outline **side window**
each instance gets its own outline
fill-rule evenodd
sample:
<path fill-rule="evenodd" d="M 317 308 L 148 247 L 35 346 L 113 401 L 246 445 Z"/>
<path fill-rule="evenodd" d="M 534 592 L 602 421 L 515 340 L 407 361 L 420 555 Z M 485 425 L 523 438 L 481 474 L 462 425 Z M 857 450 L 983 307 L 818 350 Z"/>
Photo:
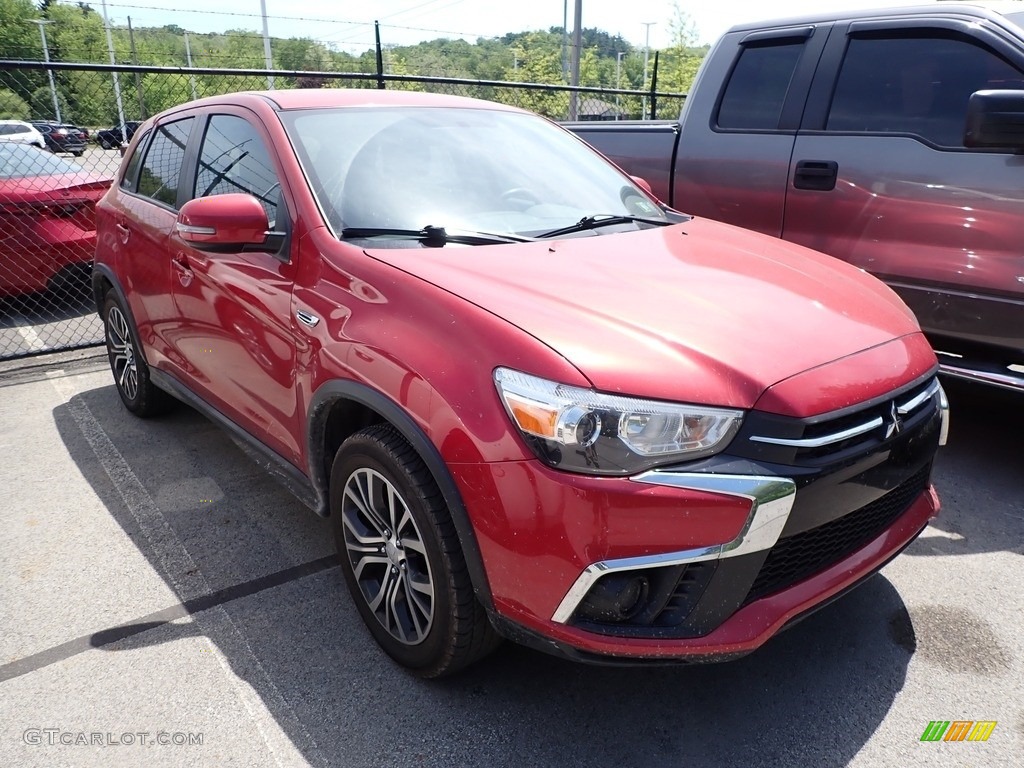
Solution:
<path fill-rule="evenodd" d="M 718 112 L 717 127 L 724 129 L 777 129 L 788 89 L 804 47 L 804 41 L 788 42 L 769 45 L 745 46 L 726 86 Z"/>
<path fill-rule="evenodd" d="M 120 185 L 124 190 L 134 191 L 139 167 L 141 163 L 142 154 L 145 148 L 148 134 L 145 134 L 140 140 L 131 156 L 127 159 L 126 169 L 121 181 Z"/>
<path fill-rule="evenodd" d="M 183 158 L 194 118 L 188 118 L 159 126 L 156 130 L 146 152 L 138 182 L 138 193 L 173 207 L 177 205 L 178 186 Z"/>
<path fill-rule="evenodd" d="M 14 126 L 7 124 L 0 124 L 0 135 L 10 135 L 14 133 Z"/>
<path fill-rule="evenodd" d="M 826 127 L 830 131 L 913 134 L 940 147 L 962 148 L 968 101 L 973 92 L 985 89 L 1019 89 L 1024 87 L 1024 77 L 1021 72 L 993 52 L 972 42 L 954 36 L 933 36 L 912 38 L 882 37 L 851 38 L 838 79 Z"/>
<path fill-rule="evenodd" d="M 265 143 L 252 124 L 242 118 L 230 115 L 214 115 L 210 118 L 202 146 L 194 194 L 196 198 L 229 193 L 247 193 L 257 198 L 265 209 L 272 229 L 275 225 L 280 197 L 280 184 Z"/>

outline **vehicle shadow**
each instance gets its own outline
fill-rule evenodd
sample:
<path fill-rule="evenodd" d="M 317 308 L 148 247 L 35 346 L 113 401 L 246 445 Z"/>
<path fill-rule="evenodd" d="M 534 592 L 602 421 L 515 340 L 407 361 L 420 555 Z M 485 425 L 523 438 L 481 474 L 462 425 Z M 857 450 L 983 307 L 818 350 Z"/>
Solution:
<path fill-rule="evenodd" d="M 940 449 L 932 476 L 942 503 L 942 509 L 929 531 L 905 551 L 912 555 L 950 555 L 1005 551 L 1024 554 L 1024 458 L 1019 439 L 1024 432 L 1024 395 L 954 380 L 945 379 L 943 383 L 950 401 L 951 423 L 948 445 Z"/>
<path fill-rule="evenodd" d="M 10 328 L 43 323 L 52 323 L 79 318 L 85 315 L 95 314 L 96 308 L 91 292 L 87 284 L 69 284 L 50 291 L 0 299 L 0 327 Z"/>
<path fill-rule="evenodd" d="M 339 570 L 324 559 L 333 553 L 327 525 L 291 497 L 205 418 L 183 406 L 166 418 L 142 422 L 125 414 L 112 385 L 81 393 L 53 411 L 57 427 L 70 456 L 111 515 L 183 603 L 194 608 L 187 622 L 141 611 L 137 625 L 95 632 L 91 645 L 113 653 L 205 634 L 237 675 L 254 690 L 291 744 L 313 765 L 443 765 L 676 766 L 689 764 L 846 766 L 878 728 L 903 686 L 916 641 L 910 616 L 897 590 L 882 576 L 813 615 L 743 659 L 719 665 L 621 668 L 579 665 L 509 644 L 455 679 L 421 682 L 395 666 L 376 648 L 348 598 Z M 203 602 L 202 589 L 220 596 Z M 300 574 L 292 578 L 273 578 L 283 572 Z"/>

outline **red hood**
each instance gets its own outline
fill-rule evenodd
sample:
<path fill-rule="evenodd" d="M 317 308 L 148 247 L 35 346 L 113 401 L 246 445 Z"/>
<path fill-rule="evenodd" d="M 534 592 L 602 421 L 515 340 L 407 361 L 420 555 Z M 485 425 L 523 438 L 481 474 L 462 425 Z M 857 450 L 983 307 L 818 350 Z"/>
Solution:
<path fill-rule="evenodd" d="M 670 400 L 749 408 L 769 386 L 795 375 L 918 331 L 916 320 L 895 294 L 876 279 L 852 267 L 802 247 L 708 220 L 696 219 L 686 224 L 641 231 L 513 245 L 427 249 L 372 249 L 366 253 L 454 293 L 502 317 L 548 345 L 577 367 L 599 390 Z"/>

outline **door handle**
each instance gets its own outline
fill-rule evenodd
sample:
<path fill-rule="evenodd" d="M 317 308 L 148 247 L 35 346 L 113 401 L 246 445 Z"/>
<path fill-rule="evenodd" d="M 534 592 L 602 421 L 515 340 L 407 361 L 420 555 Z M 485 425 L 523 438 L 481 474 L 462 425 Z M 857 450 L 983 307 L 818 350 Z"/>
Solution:
<path fill-rule="evenodd" d="M 296 318 L 303 324 L 311 328 L 315 327 L 319 323 L 320 318 L 303 310 L 296 310 Z"/>
<path fill-rule="evenodd" d="M 834 161 L 823 161 L 803 160 L 797 162 L 793 182 L 794 188 L 799 189 L 818 191 L 830 191 L 835 188 L 838 174 L 838 163 Z"/>
<path fill-rule="evenodd" d="M 194 272 L 190 267 L 184 255 L 178 254 L 171 262 L 173 268 L 179 273 L 178 276 L 179 281 L 183 287 L 189 286 L 194 278 Z"/>
<path fill-rule="evenodd" d="M 122 244 L 127 244 L 131 232 L 129 228 L 119 223 L 116 223 L 115 226 Z"/>

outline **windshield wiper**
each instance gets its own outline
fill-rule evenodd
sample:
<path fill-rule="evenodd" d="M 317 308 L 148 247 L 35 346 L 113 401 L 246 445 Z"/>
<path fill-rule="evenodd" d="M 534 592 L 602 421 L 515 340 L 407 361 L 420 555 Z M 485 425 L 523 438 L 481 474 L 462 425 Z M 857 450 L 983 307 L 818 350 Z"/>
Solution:
<path fill-rule="evenodd" d="M 539 234 L 534 237 L 538 239 L 552 238 L 571 233 L 595 229 L 606 226 L 630 223 L 642 223 L 661 226 L 677 223 L 669 220 L 628 215 L 604 214 L 584 217 L 574 224 Z"/>
<path fill-rule="evenodd" d="M 342 229 L 341 234 L 342 239 L 359 239 L 388 238 L 417 240 L 430 247 L 440 247 L 449 243 L 469 245 L 481 245 L 507 243 L 532 242 L 534 238 L 505 233 L 501 234 L 474 231 L 454 230 L 429 225 L 420 230 L 389 228 L 368 228 L 350 227 Z"/>

